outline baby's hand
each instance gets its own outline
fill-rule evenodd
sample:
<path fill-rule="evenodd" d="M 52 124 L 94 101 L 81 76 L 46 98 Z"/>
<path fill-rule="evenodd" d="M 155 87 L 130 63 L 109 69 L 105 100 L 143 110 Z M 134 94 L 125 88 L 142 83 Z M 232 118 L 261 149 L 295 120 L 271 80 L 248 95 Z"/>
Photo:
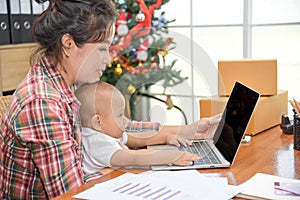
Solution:
<path fill-rule="evenodd" d="M 192 142 L 189 140 L 176 135 L 170 134 L 166 136 L 166 143 L 172 145 L 178 146 L 179 147 L 181 145 L 185 146 L 185 147 L 189 145 L 192 145 Z"/>
<path fill-rule="evenodd" d="M 191 153 L 187 152 L 183 152 L 181 156 L 171 164 L 183 166 L 188 165 L 192 165 L 193 163 L 193 161 L 201 159 L 200 158 L 200 157 Z"/>

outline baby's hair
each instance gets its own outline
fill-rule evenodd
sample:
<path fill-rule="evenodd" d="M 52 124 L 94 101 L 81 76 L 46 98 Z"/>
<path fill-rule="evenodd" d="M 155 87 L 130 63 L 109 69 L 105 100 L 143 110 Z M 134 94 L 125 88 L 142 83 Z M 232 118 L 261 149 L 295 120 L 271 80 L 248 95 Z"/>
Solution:
<path fill-rule="evenodd" d="M 35 41 L 39 43 L 40 47 L 35 51 L 31 58 L 31 62 L 35 61 L 39 57 L 44 54 L 52 58 L 55 65 L 62 60 L 62 55 L 61 51 L 62 47 L 61 39 L 64 34 L 69 34 L 72 38 L 77 46 L 80 47 L 86 43 L 101 42 L 106 40 L 112 33 L 115 21 L 118 14 L 116 10 L 115 5 L 112 0 L 49 0 L 49 7 L 36 19 L 32 30 Z M 43 3 L 48 0 L 34 0 L 38 3 Z"/>

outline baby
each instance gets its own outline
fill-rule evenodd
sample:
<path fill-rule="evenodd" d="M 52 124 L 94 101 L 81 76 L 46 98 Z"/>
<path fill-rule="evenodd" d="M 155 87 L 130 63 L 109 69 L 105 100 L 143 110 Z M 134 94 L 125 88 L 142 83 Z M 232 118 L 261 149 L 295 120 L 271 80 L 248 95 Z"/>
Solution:
<path fill-rule="evenodd" d="M 191 165 L 194 160 L 200 160 L 198 156 L 187 152 L 173 151 L 159 151 L 147 149 L 132 149 L 135 148 L 144 147 L 148 145 L 159 144 L 187 145 L 191 144 L 189 140 L 182 138 L 175 134 L 170 134 L 163 131 L 153 132 L 155 131 L 127 133 L 125 129 L 130 120 L 124 116 L 125 108 L 125 100 L 120 91 L 113 86 L 104 82 L 99 81 L 98 83 L 83 85 L 76 91 L 76 95 L 81 104 L 80 112 L 82 127 L 82 139 L 84 150 L 83 168 L 85 173 L 92 173 L 106 167 L 145 166 L 171 164 L 178 165 Z"/>

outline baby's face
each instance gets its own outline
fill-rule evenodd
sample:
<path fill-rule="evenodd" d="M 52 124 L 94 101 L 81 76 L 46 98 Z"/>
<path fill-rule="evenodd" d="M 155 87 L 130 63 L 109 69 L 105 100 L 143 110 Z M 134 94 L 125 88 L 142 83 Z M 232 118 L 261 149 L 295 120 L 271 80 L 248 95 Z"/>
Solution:
<path fill-rule="evenodd" d="M 113 98 L 112 107 L 112 111 L 114 118 L 114 122 L 117 127 L 121 130 L 124 131 L 128 122 L 129 121 L 127 117 L 126 118 L 124 114 L 125 112 L 125 100 L 122 94 L 118 91 L 114 93 Z"/>
<path fill-rule="evenodd" d="M 114 91 L 111 98 L 110 107 L 106 109 L 108 109 L 111 111 L 107 113 L 107 116 L 102 119 L 103 124 L 102 122 L 101 126 L 103 130 L 104 133 L 110 136 L 115 138 L 119 138 L 123 136 L 122 135 L 129 120 L 124 114 L 125 110 L 125 100 L 123 96 L 118 90 L 114 90 Z"/>

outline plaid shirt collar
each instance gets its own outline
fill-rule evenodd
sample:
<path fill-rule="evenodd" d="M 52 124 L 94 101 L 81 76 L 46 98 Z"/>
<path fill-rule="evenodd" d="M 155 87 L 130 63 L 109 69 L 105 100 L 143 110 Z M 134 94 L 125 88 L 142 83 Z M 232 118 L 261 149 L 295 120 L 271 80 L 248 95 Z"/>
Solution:
<path fill-rule="evenodd" d="M 77 99 L 74 93 L 71 88 L 67 83 L 60 72 L 51 61 L 44 56 L 43 56 L 39 63 L 37 64 L 40 65 L 42 67 L 45 74 L 45 75 L 49 77 L 52 82 L 54 87 L 65 97 L 67 103 L 69 104 L 74 103 L 79 106 L 80 106 L 80 102 Z"/>

